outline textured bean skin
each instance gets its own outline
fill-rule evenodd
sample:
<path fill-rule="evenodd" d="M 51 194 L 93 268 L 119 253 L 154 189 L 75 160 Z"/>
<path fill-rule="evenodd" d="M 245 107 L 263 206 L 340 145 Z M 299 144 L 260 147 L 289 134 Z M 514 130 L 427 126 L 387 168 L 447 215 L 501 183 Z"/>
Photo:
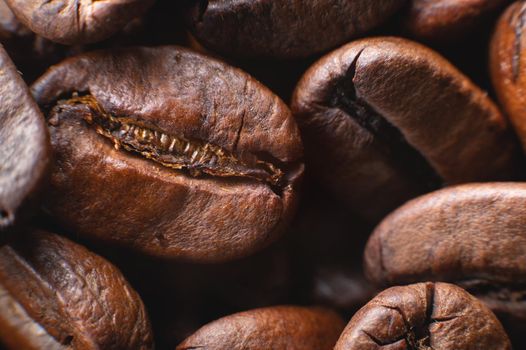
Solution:
<path fill-rule="evenodd" d="M 111 0 L 107 1 L 87 0 L 60 0 L 56 1 L 40 0 L 5 0 L 22 23 L 36 33 L 55 42 L 69 45 L 90 43 L 102 40 L 110 36 L 125 26 L 128 22 L 144 13 L 152 4 L 154 0 Z"/>
<path fill-rule="evenodd" d="M 52 174 L 52 194 L 45 205 L 58 221 L 75 232 L 101 240 L 125 245 L 153 255 L 204 261 L 217 261 L 247 255 L 268 244 L 282 232 L 295 208 L 296 188 L 303 172 L 302 147 L 297 126 L 284 103 L 248 75 L 223 63 L 177 47 L 163 47 L 152 49 L 140 48 L 83 55 L 57 65 L 33 85 L 33 92 L 41 107 L 53 106 L 60 97 L 77 91 L 95 97 L 105 111 L 124 120 L 131 120 L 167 134 L 208 143 L 240 158 L 251 156 L 272 162 L 283 171 L 282 182 L 273 186 L 266 182 L 244 177 L 223 177 L 193 169 L 187 171 L 174 169 L 123 149 L 116 149 L 112 141 L 96 132 L 97 126 L 88 124 L 83 118 L 90 112 L 81 105 L 58 107 L 58 113 L 50 121 L 53 148 L 57 161 Z"/>
<path fill-rule="evenodd" d="M 49 169 L 50 145 L 49 137 L 44 118 L 32 97 L 26 85 L 4 49 L 0 45 L 0 184 L 0 231 L 6 230 L 20 220 L 19 215 L 21 210 L 27 210 L 27 205 L 35 196 L 44 182 Z"/>
<path fill-rule="evenodd" d="M 522 143 L 523 148 L 526 149 L 526 115 L 525 111 L 526 103 L 525 93 L 526 89 L 526 75 L 524 72 L 526 66 L 524 38 L 525 33 L 526 9 L 526 4 L 522 1 L 516 1 L 508 7 L 498 20 L 490 45 L 490 70 L 492 82 L 499 101 L 513 124 L 518 135 Z"/>
<path fill-rule="evenodd" d="M 192 5 L 188 11 L 188 20 L 192 33 L 206 46 L 216 51 L 229 55 L 246 57 L 297 58 L 325 51 L 342 44 L 376 26 L 393 14 L 405 2 L 401 0 L 377 0 L 373 2 L 365 0 L 342 1 L 338 0 L 303 0 L 299 1 L 279 0 L 270 1 L 262 0 L 244 0 L 238 1 L 216 0 L 191 1 Z"/>
<path fill-rule="evenodd" d="M 442 350 L 487 349 L 511 349 L 511 344 L 501 325 L 493 313 L 478 300 L 462 289 L 454 285 L 443 283 L 421 283 L 400 287 L 393 287 L 382 292 L 355 314 L 342 334 L 334 350 L 371 350 L 376 349 L 409 350 L 438 349 Z"/>
<path fill-rule="evenodd" d="M 238 350 L 255 350 L 260 349 L 289 350 L 331 350 L 344 326 L 342 319 L 331 311 L 319 308 L 312 308 L 288 306 L 278 306 L 251 310 L 224 317 L 204 326 L 177 346 L 176 350 L 188 350 L 202 348 L 209 350 L 219 350 L 223 349 Z"/>
<path fill-rule="evenodd" d="M 509 129 L 506 121 L 492 101 L 465 76 L 437 53 L 416 43 L 399 38 L 381 37 L 355 41 L 336 50 L 322 58 L 307 71 L 297 86 L 292 101 L 292 110 L 301 129 L 306 148 L 307 161 L 322 183 L 347 202 L 354 211 L 375 221 L 408 199 L 444 184 L 517 178 L 520 173 L 521 156 L 519 148 Z M 448 112 L 444 114 L 444 105 Z"/>
<path fill-rule="evenodd" d="M 467 0 L 462 1 L 450 0 L 412 0 L 407 16 L 404 21 L 405 28 L 410 35 L 421 40 L 443 43 L 449 43 L 459 41 L 479 28 L 484 25 L 490 15 L 500 9 L 508 0 Z"/>
<path fill-rule="evenodd" d="M 153 340 L 147 315 L 141 300 L 134 290 L 128 284 L 118 269 L 102 258 L 74 243 L 57 235 L 41 231 L 33 231 L 11 244 L 0 248 L 0 330 L 0 341 L 11 349 L 153 349 Z"/>
<path fill-rule="evenodd" d="M 365 251 L 365 267 L 368 277 L 378 285 L 392 285 L 430 280 L 444 281 L 459 284 L 483 301 L 498 315 L 508 330 L 523 329 L 526 319 L 526 215 L 524 208 L 526 203 L 526 186 L 521 183 L 490 183 L 486 184 L 470 184 L 444 189 L 421 197 L 409 202 L 387 217 L 375 230 L 370 238 Z"/>

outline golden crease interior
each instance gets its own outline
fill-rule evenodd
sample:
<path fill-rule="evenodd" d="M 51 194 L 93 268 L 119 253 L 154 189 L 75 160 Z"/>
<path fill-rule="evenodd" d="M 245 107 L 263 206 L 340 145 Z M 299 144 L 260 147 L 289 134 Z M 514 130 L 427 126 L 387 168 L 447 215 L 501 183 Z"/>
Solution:
<path fill-rule="evenodd" d="M 151 160 L 173 169 L 186 169 L 190 175 L 196 177 L 205 174 L 222 177 L 237 177 L 254 179 L 277 187 L 282 184 L 284 174 L 279 168 L 272 164 L 258 159 L 253 155 L 248 155 L 248 160 L 241 160 L 232 153 L 216 145 L 196 140 L 190 140 L 181 136 L 170 135 L 154 127 L 145 125 L 131 118 L 114 116 L 105 111 L 93 95 L 79 96 L 75 94 L 72 98 L 59 101 L 54 109 L 58 108 L 59 112 L 69 108 L 86 107 L 88 109 L 76 111 L 82 113 L 82 118 L 90 125 L 95 127 L 96 132 L 112 141 L 116 149 L 123 149 L 130 152 L 139 154 Z"/>

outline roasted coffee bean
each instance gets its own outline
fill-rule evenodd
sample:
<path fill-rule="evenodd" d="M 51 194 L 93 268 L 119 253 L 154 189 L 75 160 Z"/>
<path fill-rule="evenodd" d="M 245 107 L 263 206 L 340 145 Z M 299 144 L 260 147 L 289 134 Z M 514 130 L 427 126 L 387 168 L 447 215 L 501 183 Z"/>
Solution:
<path fill-rule="evenodd" d="M 289 306 L 278 306 L 251 310 L 222 318 L 204 326 L 180 344 L 176 350 L 188 350 L 202 348 L 209 350 L 221 350 L 225 349 L 236 350 L 257 350 L 262 349 L 285 350 L 331 350 L 344 326 L 343 320 L 333 312 L 322 308 L 312 308 Z"/>
<path fill-rule="evenodd" d="M 368 277 L 378 285 L 392 285 L 431 280 L 452 282 L 461 286 L 482 300 L 497 314 L 508 330 L 519 328 L 526 331 L 526 183 L 488 183 L 463 185 L 445 189 L 414 199 L 387 217 L 374 231 L 365 250 L 365 267 Z"/>
<path fill-rule="evenodd" d="M 0 248 L 0 320 L 0 340 L 10 349 L 153 349 L 153 343 L 149 322 L 143 305 L 139 297 L 126 281 L 118 269 L 105 260 L 79 245 L 57 235 L 41 231 L 31 231 L 11 244 Z"/>
<path fill-rule="evenodd" d="M 396 11 L 405 2 L 401 0 L 377 0 L 373 2 L 366 0 L 356 0 L 343 2 L 338 0 L 305 0 L 301 1 L 275 0 L 271 1 L 257 0 L 228 1 L 222 0 L 189 0 L 191 5 L 188 11 L 188 20 L 191 31 L 200 42 L 211 49 L 232 56 L 242 57 L 293 58 L 304 57 L 333 48 L 344 43 L 353 37 L 360 35 L 381 23 Z"/>
<path fill-rule="evenodd" d="M 40 0 L 5 0 L 20 21 L 26 26 L 39 35 L 56 42 L 69 45 L 90 43 L 100 41 L 112 35 L 125 26 L 128 22 L 141 15 L 152 5 L 153 0 L 112 0 L 106 1 L 80 0 L 62 0 L 58 1 Z"/>
<path fill-rule="evenodd" d="M 498 98 L 503 108 L 511 120 L 522 143 L 524 149 L 526 149 L 526 99 L 525 95 L 526 85 L 526 46 L 524 42 L 526 35 L 526 2 L 522 1 L 516 1 L 503 13 L 498 22 L 495 32 L 491 41 L 490 52 L 490 69 L 492 81 Z"/>
<path fill-rule="evenodd" d="M 176 47 L 162 47 L 153 49 L 141 48 L 99 52 L 76 57 L 54 67 L 33 85 L 33 92 L 39 104 L 46 109 L 56 162 L 52 176 L 52 191 L 45 206 L 62 225 L 82 235 L 123 244 L 154 255 L 206 261 L 226 260 L 249 254 L 271 242 L 281 232 L 293 213 L 296 200 L 296 188 L 303 172 L 301 139 L 297 127 L 286 105 L 263 86 L 246 74 L 219 61 Z"/>
<path fill-rule="evenodd" d="M 460 41 L 468 36 L 484 25 L 488 25 L 488 21 L 502 6 L 506 4 L 507 0 L 471 0 L 467 1 L 449 0 L 412 0 L 408 12 L 405 16 L 404 21 L 405 30 L 413 37 L 423 40 L 438 43 L 451 43 Z"/>
<path fill-rule="evenodd" d="M 46 174 L 49 169 L 50 146 L 49 137 L 45 121 L 37 105 L 30 94 L 27 86 L 22 79 L 4 49 L 0 45 L 0 232 L 9 228 L 20 221 L 19 215 L 26 211 L 31 202 L 46 179 Z"/>
<path fill-rule="evenodd" d="M 17 67 L 21 72 L 23 77 L 26 82 L 31 83 L 46 71 L 50 66 L 59 62 L 67 57 L 76 55 L 89 50 L 111 47 L 117 47 L 130 46 L 134 44 L 146 42 L 151 45 L 153 40 L 145 40 L 146 33 L 142 19 L 138 18 L 130 22 L 110 39 L 103 42 L 91 45 L 80 45 L 68 46 L 59 44 L 34 33 L 20 22 L 15 16 L 4 0 L 0 0 L 0 41 L 11 58 Z"/>
<path fill-rule="evenodd" d="M 473 84 L 448 62 L 432 50 L 413 42 L 402 39 L 386 37 L 360 40 L 349 44 L 327 55 L 310 68 L 296 87 L 292 103 L 292 108 L 301 129 L 305 143 L 307 160 L 323 184 L 348 202 L 353 210 L 372 220 L 378 219 L 408 199 L 444 184 L 501 179 L 511 179 L 519 177 L 521 160 L 520 151 L 503 116 L 486 94 Z"/>
<path fill-rule="evenodd" d="M 511 349 L 510 341 L 494 314 L 478 300 L 462 289 L 454 285 L 443 283 L 420 283 L 412 285 L 387 289 L 378 295 L 359 311 L 350 321 L 337 343 L 335 350 L 403 349 L 414 350 L 436 349 L 445 350 L 474 350 L 485 349 L 500 350 Z"/>

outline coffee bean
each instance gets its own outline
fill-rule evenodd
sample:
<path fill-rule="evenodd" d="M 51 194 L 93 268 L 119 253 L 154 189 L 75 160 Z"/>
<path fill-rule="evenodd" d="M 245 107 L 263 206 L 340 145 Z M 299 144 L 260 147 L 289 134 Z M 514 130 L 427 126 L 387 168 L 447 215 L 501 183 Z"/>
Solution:
<path fill-rule="evenodd" d="M 522 143 L 524 149 L 526 149 L 526 99 L 523 92 L 526 86 L 526 81 L 524 73 L 526 66 L 524 38 L 526 31 L 526 4 L 522 1 L 517 1 L 510 5 L 500 18 L 491 42 L 490 51 L 490 69 L 492 81 L 498 98 L 503 108 L 511 120 Z"/>
<path fill-rule="evenodd" d="M 139 297 L 116 268 L 105 260 L 82 247 L 57 235 L 41 231 L 31 231 L 11 244 L 0 248 L 0 335 L 0 341 L 12 349 L 153 349 L 153 341 L 147 314 Z"/>
<path fill-rule="evenodd" d="M 181 343 L 176 350 L 188 350 L 202 348 L 209 350 L 221 350 L 225 349 L 236 350 L 257 350 L 261 349 L 288 350 L 331 350 L 344 326 L 343 320 L 333 312 L 325 309 L 288 306 L 278 306 L 251 310 L 228 316 L 215 321 L 204 326 Z"/>
<path fill-rule="evenodd" d="M 490 99 L 447 61 L 428 48 L 407 40 L 387 37 L 360 40 L 349 44 L 322 58 L 307 71 L 296 88 L 292 103 L 292 109 L 302 130 L 306 148 L 306 155 L 311 167 L 323 184 L 349 203 L 353 210 L 372 220 L 378 219 L 408 199 L 445 184 L 519 178 L 522 157 L 504 118 Z"/>
<path fill-rule="evenodd" d="M 45 204 L 57 221 L 78 234 L 125 245 L 153 255 L 208 261 L 226 260 L 249 254 L 273 241 L 287 224 L 294 210 L 296 199 L 296 188 L 303 171 L 301 142 L 296 124 L 282 101 L 248 75 L 223 63 L 178 47 L 163 47 L 154 49 L 141 48 L 93 53 L 77 57 L 54 67 L 33 85 L 33 92 L 39 104 L 46 109 L 56 162 L 52 176 L 52 193 Z"/>
<path fill-rule="evenodd" d="M 96 42 L 104 39 L 115 33 L 133 19 L 143 14 L 152 4 L 154 0 L 93 1 L 63 0 L 59 1 L 37 0 L 5 0 L 14 13 L 23 24 L 39 35 L 56 42 L 70 45 Z"/>
<path fill-rule="evenodd" d="M 524 208 L 526 204 L 526 185 L 522 183 L 490 183 L 463 185 L 445 189 L 426 195 L 411 201 L 387 217 L 374 231 L 365 250 L 365 267 L 368 277 L 378 285 L 391 285 L 431 280 L 452 282 L 463 287 L 483 301 L 499 316 L 508 330 L 525 329 L 526 319 L 526 216 Z"/>
<path fill-rule="evenodd" d="M 445 0 L 412 0 L 408 12 L 404 17 L 404 26 L 407 32 L 413 37 L 423 40 L 438 43 L 451 43 L 460 41 L 464 39 L 469 35 L 475 32 L 484 25 L 488 25 L 488 19 L 500 10 L 507 0 L 481 0 L 467 1 Z"/>
<path fill-rule="evenodd" d="M 17 222 L 21 222 L 26 211 L 37 194 L 44 182 L 49 169 L 48 165 L 50 154 L 49 136 L 44 119 L 38 107 L 32 98 L 26 85 L 4 49 L 0 45 L 0 201 L 0 231 L 10 228 Z"/>
<path fill-rule="evenodd" d="M 403 0 L 377 0 L 373 2 L 365 0 L 356 0 L 343 2 L 338 0 L 305 0 L 301 1 L 275 0 L 271 1 L 259 0 L 226 1 L 210 0 L 193 0 L 188 11 L 189 28 L 198 40 L 211 49 L 231 56 L 243 57 L 292 58 L 304 57 L 333 48 L 379 25 L 401 7 Z"/>
<path fill-rule="evenodd" d="M 97 44 L 89 45 L 81 45 L 67 46 L 56 43 L 34 33 L 20 22 L 15 16 L 4 0 L 0 0 L 0 40 L 5 49 L 21 73 L 26 82 L 31 83 L 46 71 L 50 66 L 59 62 L 65 58 L 71 56 L 87 51 L 100 48 L 129 46 L 136 43 L 145 41 L 143 37 L 146 36 L 143 22 L 141 18 L 137 18 L 130 22 L 118 32 L 109 39 Z"/>
<path fill-rule="evenodd" d="M 492 312 L 479 301 L 464 290 L 454 285 L 443 283 L 420 283 L 401 287 L 393 287 L 382 292 L 355 314 L 345 329 L 336 345 L 335 350 L 403 349 L 415 350 L 438 349 L 442 350 L 511 349 L 509 340 L 501 325 Z"/>

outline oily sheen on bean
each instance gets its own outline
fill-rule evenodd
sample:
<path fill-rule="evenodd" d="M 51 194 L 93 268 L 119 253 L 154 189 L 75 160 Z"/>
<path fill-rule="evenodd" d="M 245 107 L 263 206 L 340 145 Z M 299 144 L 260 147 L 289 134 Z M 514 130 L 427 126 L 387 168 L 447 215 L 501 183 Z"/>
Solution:
<path fill-rule="evenodd" d="M 307 164 L 325 186 L 348 203 L 353 210 L 372 221 L 377 220 L 410 198 L 444 185 L 466 182 L 523 178 L 523 160 L 517 143 L 504 117 L 488 96 L 440 55 L 428 48 L 414 42 L 399 38 L 379 37 L 355 41 L 336 50 L 322 58 L 307 71 L 297 86 L 292 101 L 292 109 L 301 129 L 306 148 Z"/>
<path fill-rule="evenodd" d="M 478 300 L 462 289 L 454 285 L 445 283 L 421 283 L 412 285 L 390 288 L 380 293 L 354 315 L 340 337 L 334 350 L 371 350 L 375 349 L 412 350 L 434 349 L 447 350 L 477 350 L 481 349 L 504 350 L 511 350 L 511 344 L 502 326 L 492 312 Z"/>
<path fill-rule="evenodd" d="M 203 261 L 227 260 L 252 253 L 273 241 L 283 231 L 295 208 L 297 187 L 303 171 L 301 142 L 298 129 L 286 105 L 268 90 L 245 73 L 221 62 L 178 47 L 138 48 L 91 53 L 67 60 L 51 69 L 32 86 L 34 96 L 47 115 L 56 162 L 52 174 L 52 188 L 45 205 L 54 218 L 65 227 L 81 235 L 130 247 L 152 255 Z"/>
<path fill-rule="evenodd" d="M 118 269 L 105 260 L 81 246 L 55 234 L 36 230 L 27 232 L 11 244 L 0 248 L 0 338 L 0 342 L 12 349 L 62 349 L 91 350 L 103 349 L 142 350 L 153 349 L 153 339 L 148 318 L 140 297 L 126 281 Z"/>
<path fill-rule="evenodd" d="M 17 222 L 21 221 L 20 215 L 29 214 L 30 205 L 44 183 L 49 169 L 50 147 L 49 136 L 44 118 L 32 97 L 27 86 L 22 79 L 16 68 L 0 44 L 0 174 L 0 232 L 9 229 Z"/>

